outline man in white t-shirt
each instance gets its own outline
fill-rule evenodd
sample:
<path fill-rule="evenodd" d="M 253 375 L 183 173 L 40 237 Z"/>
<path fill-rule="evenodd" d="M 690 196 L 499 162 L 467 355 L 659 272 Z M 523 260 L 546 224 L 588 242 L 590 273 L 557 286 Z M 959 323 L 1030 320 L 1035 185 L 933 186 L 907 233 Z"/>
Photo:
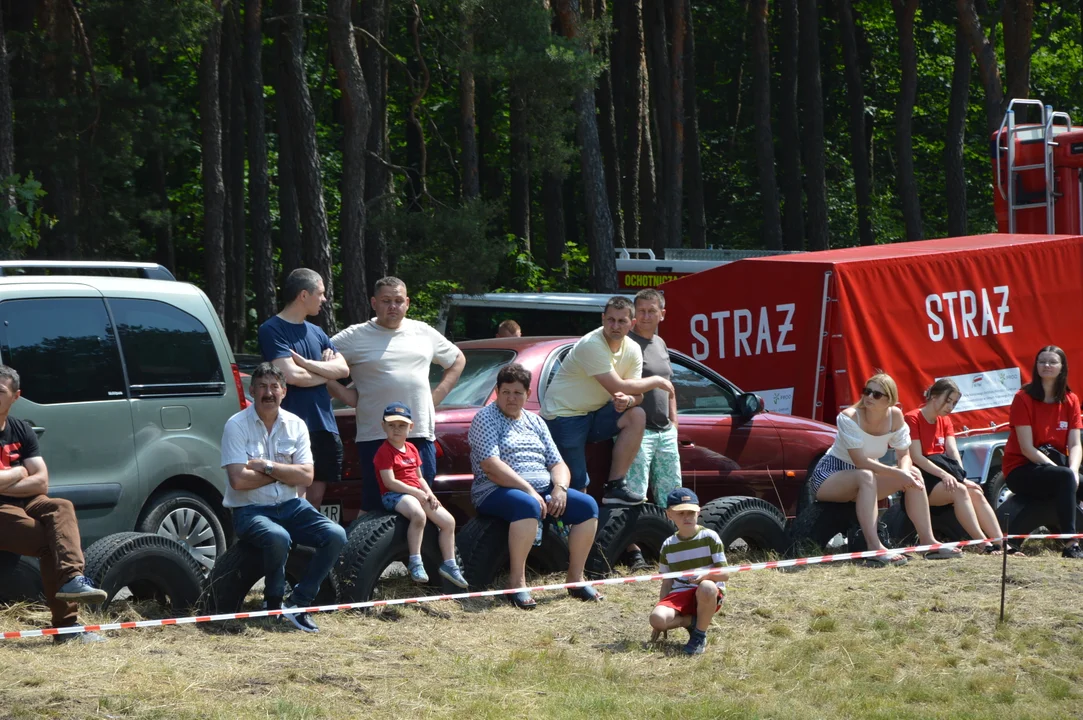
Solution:
<path fill-rule="evenodd" d="M 405 318 L 410 302 L 404 282 L 396 277 L 385 277 L 376 282 L 371 304 L 376 316 L 368 322 L 350 326 L 332 338 L 333 345 L 349 364 L 353 385 L 348 389 L 336 382 L 327 384 L 331 395 L 356 408 L 356 441 L 362 477 L 361 510 L 367 512 L 382 509 L 381 498 L 373 463 L 376 452 L 387 438 L 382 426 L 382 409 L 396 402 L 412 408 L 414 424 L 409 441 L 417 448 L 422 460 L 422 475 L 431 485 L 436 475 L 435 432 L 435 406 L 440 404 L 459 379 L 466 361 L 462 351 L 427 324 Z M 440 383 L 430 391 L 429 372 L 433 362 L 445 369 Z"/>
<path fill-rule="evenodd" d="M 671 394 L 675 391 L 669 380 L 659 376 L 642 378 L 642 353 L 638 345 L 626 337 L 635 324 L 635 306 L 625 297 L 615 296 L 607 302 L 602 318 L 603 326 L 582 337 L 568 353 L 544 395 L 542 413 L 563 459 L 571 471 L 571 488 L 584 491 L 589 482 L 585 451 L 586 443 L 615 439 L 607 484 L 602 502 L 608 505 L 635 505 L 644 502 L 645 496 L 633 493 L 626 487 L 625 476 L 638 451 L 645 429 L 645 415 L 642 407 L 643 393 L 657 388 Z"/>

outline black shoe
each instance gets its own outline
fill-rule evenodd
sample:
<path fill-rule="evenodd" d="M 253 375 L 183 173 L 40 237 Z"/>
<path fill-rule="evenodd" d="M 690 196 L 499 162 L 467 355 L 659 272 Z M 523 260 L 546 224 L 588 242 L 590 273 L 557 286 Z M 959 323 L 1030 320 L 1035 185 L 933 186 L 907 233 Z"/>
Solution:
<path fill-rule="evenodd" d="M 629 569 L 634 572 L 646 570 L 650 568 L 650 564 L 644 558 L 641 551 L 635 551 L 629 554 L 628 563 Z"/>
<path fill-rule="evenodd" d="M 1064 548 L 1061 555 L 1066 558 L 1083 559 L 1083 551 L 1078 544 L 1076 544 Z"/>
<path fill-rule="evenodd" d="M 641 504 L 645 502 L 647 497 L 636 495 L 628 490 L 624 478 L 606 483 L 602 505 L 614 505 L 633 506 Z"/>
<path fill-rule="evenodd" d="M 104 637 L 94 632 L 75 633 L 61 634 L 53 636 L 53 640 L 54 644 L 66 644 L 70 643 L 83 644 L 89 644 L 103 642 L 107 641 Z"/>
<path fill-rule="evenodd" d="M 309 633 L 318 633 L 319 629 L 307 612 L 302 612 L 298 613 L 284 613 L 281 617 L 299 630 Z M 291 604 L 283 603 L 283 609 L 295 607 Z"/>

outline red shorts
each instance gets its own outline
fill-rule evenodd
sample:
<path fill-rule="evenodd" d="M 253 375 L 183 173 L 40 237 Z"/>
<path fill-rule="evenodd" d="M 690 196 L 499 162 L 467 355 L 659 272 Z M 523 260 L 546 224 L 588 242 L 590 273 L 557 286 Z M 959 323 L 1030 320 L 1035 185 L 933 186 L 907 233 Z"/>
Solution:
<path fill-rule="evenodd" d="M 697 588 L 680 590 L 669 593 L 663 599 L 659 601 L 656 607 L 661 606 L 668 607 L 674 609 L 678 615 L 687 616 L 695 616 L 697 603 L 696 598 Z M 724 596 L 720 591 L 717 597 L 717 601 L 715 612 L 721 607 Z"/>

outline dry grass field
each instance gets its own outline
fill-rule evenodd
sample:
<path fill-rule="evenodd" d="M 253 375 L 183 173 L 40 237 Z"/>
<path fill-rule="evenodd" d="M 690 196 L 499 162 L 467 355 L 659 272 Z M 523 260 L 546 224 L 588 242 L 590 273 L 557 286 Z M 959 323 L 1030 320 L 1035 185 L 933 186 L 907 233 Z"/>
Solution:
<path fill-rule="evenodd" d="M 998 626 L 1000 559 L 973 555 L 957 561 L 912 561 L 907 567 L 875 569 L 839 564 L 786 573 L 770 571 L 744 573 L 731 580 L 729 599 L 710 630 L 707 654 L 691 659 L 679 653 L 687 633 L 675 630 L 661 646 L 650 645 L 646 617 L 658 593 L 653 583 L 608 587 L 604 603 L 589 606 L 559 594 L 538 595 L 538 609 L 524 613 L 496 599 L 318 616 L 319 636 L 285 631 L 281 620 L 113 632 L 104 644 L 54 646 L 50 639 L 0 641 L 0 718 L 371 718 L 456 717 L 637 718 L 1083 718 L 1083 566 L 1046 549 L 1034 557 L 1009 560 L 1008 620 Z M 15 605 L 0 614 L 0 630 L 22 629 L 47 623 L 43 609 Z M 108 617 L 92 616 L 86 620 L 133 619 L 153 608 L 117 604 Z"/>

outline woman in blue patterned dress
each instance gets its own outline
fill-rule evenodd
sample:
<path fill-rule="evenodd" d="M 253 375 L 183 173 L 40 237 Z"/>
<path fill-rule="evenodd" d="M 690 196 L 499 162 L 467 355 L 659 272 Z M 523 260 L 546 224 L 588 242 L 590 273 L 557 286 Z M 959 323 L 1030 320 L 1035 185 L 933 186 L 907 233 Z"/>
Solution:
<path fill-rule="evenodd" d="M 569 488 L 570 472 L 560 455 L 545 423 L 539 416 L 524 409 L 530 390 L 531 373 L 519 364 L 513 363 L 502 368 L 497 377 L 497 399 L 475 415 L 468 434 L 474 478 L 471 497 L 479 513 L 499 517 L 510 523 L 508 536 L 510 560 L 508 588 L 524 587 L 526 559 L 535 540 L 540 522 L 549 514 L 570 527 L 568 583 L 582 581 L 585 563 L 597 529 L 598 505 L 590 495 Z M 603 597 L 592 587 L 570 589 L 568 594 L 585 601 L 599 601 Z M 507 596 L 518 608 L 531 609 L 536 604 L 526 591 Z"/>

